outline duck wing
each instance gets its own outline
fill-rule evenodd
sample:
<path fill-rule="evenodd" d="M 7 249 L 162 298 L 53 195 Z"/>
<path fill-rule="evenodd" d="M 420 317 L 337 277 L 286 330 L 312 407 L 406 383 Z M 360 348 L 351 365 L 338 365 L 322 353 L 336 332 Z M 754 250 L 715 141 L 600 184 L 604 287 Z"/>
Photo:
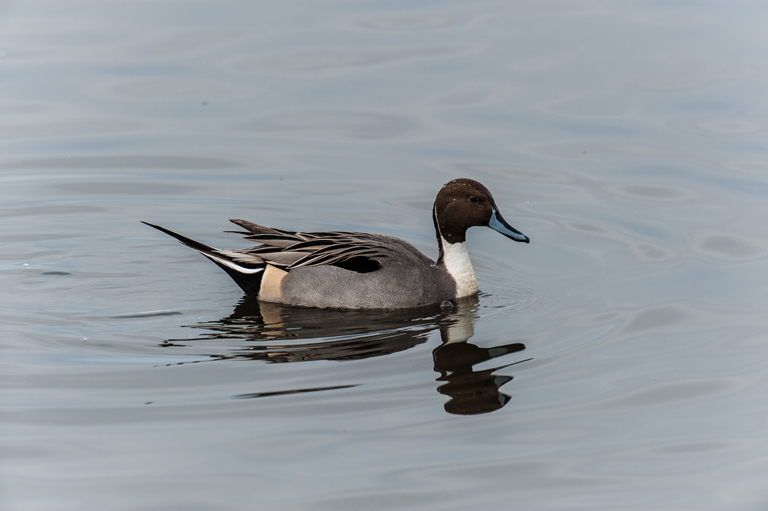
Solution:
<path fill-rule="evenodd" d="M 261 244 L 254 247 L 237 251 L 245 257 L 256 257 L 286 271 L 302 267 L 329 265 L 363 273 L 374 271 L 404 257 L 414 257 L 424 262 L 432 262 L 411 245 L 394 237 L 354 232 L 292 232 L 262 226 L 243 220 L 234 219 L 230 221 L 244 228 L 247 232 L 229 231 L 244 235 L 244 239 Z"/>

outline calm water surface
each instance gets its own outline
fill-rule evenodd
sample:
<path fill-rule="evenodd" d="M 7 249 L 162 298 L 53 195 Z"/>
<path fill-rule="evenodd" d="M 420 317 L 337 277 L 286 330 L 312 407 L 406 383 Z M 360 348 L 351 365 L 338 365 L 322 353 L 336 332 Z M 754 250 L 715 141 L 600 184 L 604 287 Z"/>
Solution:
<path fill-rule="evenodd" d="M 760 510 L 768 508 L 768 154 L 767 150 L 768 10 L 763 2 L 646 4 L 603 2 L 272 2 L 5 2 L 0 9 L 0 364 L 0 506 L 3 510 L 480 509 Z M 430 207 L 441 184 L 465 175 L 490 187 L 505 218 L 533 239 L 524 246 L 481 227 L 469 232 L 469 246 L 482 291 L 478 298 L 405 313 L 315 311 L 248 301 L 223 272 L 197 254 L 138 222 L 149 220 L 223 249 L 245 246 L 226 219 L 241 218 L 288 230 L 354 230 L 396 235 L 436 257 Z"/>

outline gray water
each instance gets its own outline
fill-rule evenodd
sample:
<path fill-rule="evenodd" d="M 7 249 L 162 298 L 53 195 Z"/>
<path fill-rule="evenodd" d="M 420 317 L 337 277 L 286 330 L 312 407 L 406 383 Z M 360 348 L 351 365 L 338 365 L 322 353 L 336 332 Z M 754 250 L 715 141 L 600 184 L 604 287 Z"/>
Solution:
<path fill-rule="evenodd" d="M 4 510 L 338 510 L 413 509 L 756 510 L 768 508 L 768 152 L 768 9 L 764 2 L 631 3 L 598 1 L 538 2 L 154 2 L 6 2 L 0 6 L 0 408 L 0 507 Z M 138 221 L 154 222 L 220 248 L 245 247 L 226 219 L 241 218 L 282 229 L 366 231 L 398 236 L 436 257 L 430 207 L 442 183 L 464 175 L 488 185 L 506 219 L 533 239 L 530 245 L 514 243 L 486 228 L 471 229 L 468 244 L 482 292 L 451 307 L 397 313 L 301 310 L 249 301 L 216 265 Z"/>

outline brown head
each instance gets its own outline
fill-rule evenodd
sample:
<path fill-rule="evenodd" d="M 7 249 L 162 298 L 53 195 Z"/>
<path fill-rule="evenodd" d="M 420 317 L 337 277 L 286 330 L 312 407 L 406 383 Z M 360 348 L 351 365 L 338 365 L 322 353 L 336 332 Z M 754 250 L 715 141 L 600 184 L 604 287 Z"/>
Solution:
<path fill-rule="evenodd" d="M 508 224 L 501 215 L 489 190 L 482 184 L 474 180 L 466 178 L 459 178 L 446 183 L 438 193 L 433 208 L 433 218 L 439 242 L 441 237 L 451 244 L 465 242 L 467 229 L 474 226 L 487 226 L 515 241 L 529 243 L 529 238 Z"/>

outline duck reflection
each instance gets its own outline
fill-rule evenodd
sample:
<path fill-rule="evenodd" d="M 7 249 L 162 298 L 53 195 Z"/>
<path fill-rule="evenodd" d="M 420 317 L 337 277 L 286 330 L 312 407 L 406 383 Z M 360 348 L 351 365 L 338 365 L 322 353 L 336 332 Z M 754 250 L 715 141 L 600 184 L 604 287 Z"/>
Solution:
<path fill-rule="evenodd" d="M 443 405 L 446 411 L 453 414 L 469 415 L 487 413 L 500 409 L 509 401 L 510 396 L 499 391 L 500 387 L 512 380 L 512 376 L 498 375 L 494 374 L 497 370 L 526 361 L 530 359 L 478 371 L 473 370 L 475 365 L 505 355 L 524 350 L 525 346 L 521 343 L 514 343 L 488 348 L 482 348 L 466 341 L 474 334 L 472 320 L 463 321 L 459 320 L 452 324 L 447 321 L 441 328 L 442 344 L 433 351 L 434 369 L 442 375 L 436 381 L 446 382 L 437 388 L 438 392 L 451 398 Z"/>
<path fill-rule="evenodd" d="M 244 296 L 231 315 L 221 320 L 201 323 L 191 326 L 207 332 L 196 341 L 213 340 L 245 341 L 246 345 L 238 341 L 238 348 L 226 354 L 210 355 L 217 359 L 245 358 L 276 363 L 324 360 L 354 360 L 386 355 L 408 349 L 427 341 L 432 331 L 438 328 L 441 318 L 446 313 L 439 307 L 413 310 L 406 313 L 394 313 L 390 311 L 313 309 L 261 302 Z M 166 345 L 177 345 L 191 340 L 170 340 Z"/>
<path fill-rule="evenodd" d="M 195 339 L 169 340 L 162 346 L 175 346 L 216 341 L 208 347 L 221 349 L 223 340 L 236 342 L 238 347 L 225 353 L 209 355 L 216 360 L 239 358 L 278 363 L 323 360 L 355 360 L 386 355 L 409 349 L 428 340 L 433 331 L 440 330 L 442 344 L 433 351 L 434 369 L 440 373 L 438 392 L 450 397 L 444 408 L 449 413 L 466 415 L 492 412 L 504 406 L 511 397 L 500 392 L 499 388 L 513 378 L 493 373 L 512 364 L 475 371 L 474 365 L 525 349 L 522 343 L 506 344 L 485 349 L 466 341 L 473 336 L 479 300 L 475 297 L 446 302 L 442 305 L 405 311 L 339 310 L 300 308 L 262 302 L 244 296 L 231 315 L 220 320 L 200 323 L 189 326 L 206 331 Z M 252 398 L 281 393 L 255 393 L 235 396 L 239 398 Z M 322 387 L 287 393 L 329 390 Z"/>

